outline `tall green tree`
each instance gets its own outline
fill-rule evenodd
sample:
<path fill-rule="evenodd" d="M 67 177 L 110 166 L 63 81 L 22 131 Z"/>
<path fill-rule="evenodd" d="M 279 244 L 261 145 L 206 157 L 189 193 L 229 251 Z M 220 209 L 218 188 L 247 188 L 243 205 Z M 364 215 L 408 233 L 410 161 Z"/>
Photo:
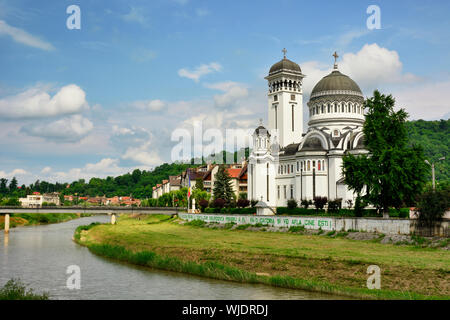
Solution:
<path fill-rule="evenodd" d="M 225 166 L 226 165 L 220 165 L 218 171 L 215 176 L 214 189 L 213 188 L 214 199 L 225 199 L 227 206 L 232 202 L 234 198 L 234 194 L 231 182 L 231 178 Z"/>
<path fill-rule="evenodd" d="M 18 186 L 18 182 L 16 178 L 17 177 L 13 177 L 11 181 L 10 182 L 9 186 L 10 192 L 12 192 L 16 191 Z"/>
<path fill-rule="evenodd" d="M 5 178 L 1 178 L 0 181 L 0 194 L 5 195 L 8 193 L 7 182 L 9 181 Z"/>
<path fill-rule="evenodd" d="M 346 154 L 343 159 L 343 172 L 346 184 L 359 195 L 365 191 L 362 199 L 376 206 L 378 210 L 382 212 L 384 217 L 389 217 L 389 206 L 398 208 L 404 203 L 409 204 L 413 203 L 415 198 L 422 190 L 429 170 L 425 162 L 423 151 L 420 146 L 409 145 L 405 123 L 408 116 L 404 109 L 394 112 L 395 100 L 391 95 L 386 96 L 376 90 L 373 97 L 365 100 L 366 118 L 363 129 L 366 147 L 370 155 L 358 155 Z"/>

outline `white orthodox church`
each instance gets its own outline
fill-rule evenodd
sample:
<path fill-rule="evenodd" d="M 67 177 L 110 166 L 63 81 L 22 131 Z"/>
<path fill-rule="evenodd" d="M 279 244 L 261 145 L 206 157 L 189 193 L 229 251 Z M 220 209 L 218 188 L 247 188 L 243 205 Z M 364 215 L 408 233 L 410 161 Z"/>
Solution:
<path fill-rule="evenodd" d="M 269 207 L 286 206 L 289 199 L 302 200 L 312 200 L 316 196 L 326 197 L 330 200 L 341 199 L 344 208 L 350 198 L 355 203 L 356 195 L 344 185 L 342 171 L 342 158 L 347 153 L 357 154 L 366 153 L 362 128 L 365 119 L 364 110 L 364 97 L 358 85 L 349 77 L 339 72 L 336 60 L 338 56 L 334 53 L 335 63 L 332 72 L 320 80 L 312 90 L 307 106 L 309 111 L 308 127 L 305 133 L 303 126 L 303 97 L 302 84 L 305 77 L 299 65 L 286 58 L 286 50 L 284 50 L 284 58 L 272 66 L 266 79 L 268 83 L 268 129 L 261 125 L 253 132 L 253 150 L 249 157 L 248 174 L 248 199 L 265 202 Z"/>

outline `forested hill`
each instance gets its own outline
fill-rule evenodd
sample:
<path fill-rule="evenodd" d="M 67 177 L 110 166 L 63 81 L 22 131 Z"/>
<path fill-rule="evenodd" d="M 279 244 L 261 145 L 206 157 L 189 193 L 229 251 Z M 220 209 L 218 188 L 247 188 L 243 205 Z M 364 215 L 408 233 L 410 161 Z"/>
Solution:
<path fill-rule="evenodd" d="M 450 180 L 450 175 L 449 171 L 450 167 L 449 149 L 450 141 L 450 131 L 449 120 L 428 121 L 420 120 L 415 121 L 411 121 L 407 123 L 407 128 L 410 141 L 412 143 L 421 145 L 424 149 L 425 156 L 430 163 L 436 162 L 436 180 L 441 182 Z M 437 162 L 440 157 L 445 157 L 445 160 Z"/>

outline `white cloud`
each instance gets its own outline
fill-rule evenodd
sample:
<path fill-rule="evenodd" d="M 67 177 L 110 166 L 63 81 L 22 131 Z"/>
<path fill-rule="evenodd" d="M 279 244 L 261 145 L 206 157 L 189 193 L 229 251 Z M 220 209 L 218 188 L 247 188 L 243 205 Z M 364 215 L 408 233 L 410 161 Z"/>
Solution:
<path fill-rule="evenodd" d="M 135 7 L 131 7 L 129 13 L 122 16 L 123 20 L 129 22 L 135 22 L 145 26 L 147 25 L 147 20 L 145 16 L 142 12 L 142 9 L 137 8 Z"/>
<path fill-rule="evenodd" d="M 48 181 L 69 182 L 75 181 L 81 179 L 89 179 L 93 177 L 98 177 L 103 178 L 107 176 L 115 176 L 123 174 L 132 171 L 133 168 L 124 168 L 119 166 L 119 160 L 111 158 L 102 158 L 99 162 L 86 164 L 83 168 L 73 168 L 69 170 L 65 171 L 57 171 L 49 170 L 45 172 L 45 178 L 40 178 Z"/>
<path fill-rule="evenodd" d="M 26 126 L 21 129 L 26 133 L 33 136 L 40 137 L 48 140 L 70 142 L 74 142 L 78 141 L 83 138 L 93 129 L 93 125 L 91 121 L 85 118 L 80 115 L 74 115 L 67 118 L 60 119 L 46 124 L 39 124 Z"/>
<path fill-rule="evenodd" d="M 393 96 L 396 100 L 396 104 L 397 108 L 404 108 L 410 115 L 410 119 L 421 119 L 428 120 L 445 119 L 449 111 L 448 97 L 450 90 L 450 81 L 443 81 L 445 82 L 431 83 L 422 83 L 414 86 L 394 91 Z"/>
<path fill-rule="evenodd" d="M 0 20 L 0 35 L 6 35 L 11 37 L 15 42 L 19 43 L 36 48 L 48 51 L 55 49 L 51 44 L 36 37 L 32 35 L 21 29 L 8 25 L 4 20 Z"/>
<path fill-rule="evenodd" d="M 195 70 L 191 71 L 185 68 L 181 69 L 177 72 L 180 77 L 185 77 L 193 80 L 197 83 L 201 77 L 208 74 L 221 71 L 222 67 L 221 65 L 215 62 L 213 62 L 208 64 L 203 64 L 197 67 Z"/>
<path fill-rule="evenodd" d="M 0 178 L 4 178 L 11 179 L 12 177 L 16 177 L 28 175 L 29 174 L 26 170 L 22 169 L 15 169 L 10 172 L 0 171 Z"/>
<path fill-rule="evenodd" d="M 364 45 L 362 49 L 356 53 L 347 53 L 343 55 L 342 62 L 339 63 L 339 67 L 343 72 L 351 76 L 361 87 L 368 88 L 375 88 L 380 85 L 388 83 L 405 83 L 417 81 L 419 78 L 409 73 L 403 73 L 403 65 L 396 51 L 380 47 L 376 43 Z"/>
<path fill-rule="evenodd" d="M 44 168 L 41 170 L 42 175 L 43 174 L 47 174 L 51 172 L 52 170 L 52 168 L 48 166 Z"/>
<path fill-rule="evenodd" d="M 246 98 L 248 95 L 248 90 L 245 85 L 240 83 L 230 81 L 228 82 L 224 82 L 209 84 L 204 84 L 207 88 L 219 90 L 224 92 L 224 94 L 214 96 L 215 105 L 220 108 L 228 106 L 236 105 L 239 99 Z"/>
<path fill-rule="evenodd" d="M 122 158 L 127 160 L 131 160 L 141 164 L 149 166 L 153 166 L 158 165 L 162 163 L 162 161 L 158 153 L 155 149 L 150 148 L 151 146 L 150 142 L 148 142 L 136 147 L 132 147 L 128 148 Z"/>
<path fill-rule="evenodd" d="M 86 94 L 81 88 L 74 84 L 70 84 L 61 88 L 53 97 L 41 88 L 32 88 L 14 96 L 7 97 L 0 100 L 0 116 L 7 118 L 14 119 L 40 118 L 79 113 L 89 108 L 86 98 Z"/>
<path fill-rule="evenodd" d="M 158 99 L 154 100 L 152 100 L 136 101 L 132 103 L 132 105 L 140 109 L 150 111 L 159 111 L 165 107 L 166 105 L 166 103 Z"/>
<path fill-rule="evenodd" d="M 364 45 L 357 53 L 347 53 L 343 54 L 342 60 L 338 62 L 339 70 L 343 73 L 349 76 L 360 86 L 363 91 L 367 90 L 370 93 L 381 85 L 392 84 L 404 84 L 416 82 L 420 79 L 413 74 L 407 73 L 403 73 L 403 65 L 396 51 L 380 47 L 376 43 Z M 303 87 L 305 94 L 309 95 L 312 89 L 322 77 L 330 73 L 332 65 L 326 65 L 317 61 L 309 61 L 301 64 L 302 69 L 306 76 Z"/>

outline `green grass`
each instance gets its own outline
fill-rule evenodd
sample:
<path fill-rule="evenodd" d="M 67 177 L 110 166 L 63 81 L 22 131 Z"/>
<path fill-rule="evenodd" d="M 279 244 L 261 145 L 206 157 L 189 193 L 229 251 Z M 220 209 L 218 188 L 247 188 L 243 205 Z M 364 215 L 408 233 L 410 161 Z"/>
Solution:
<path fill-rule="evenodd" d="M 28 289 L 20 280 L 16 279 L 10 279 L 0 290 L 0 300 L 48 300 L 48 294 L 46 293 L 38 294 L 34 293 L 33 289 Z"/>
<path fill-rule="evenodd" d="M 441 249 L 428 249 L 354 240 L 341 237 L 328 237 L 304 234 L 257 232 L 242 230 L 238 231 L 223 229 L 199 228 L 168 222 L 147 225 L 146 220 L 126 219 L 120 218 L 117 225 L 101 225 L 90 228 L 78 242 L 89 247 L 93 245 L 103 245 L 118 246 L 132 253 L 145 252 L 151 256 L 159 256 L 165 258 L 175 258 L 183 263 L 204 265 L 207 261 L 253 274 L 267 273 L 274 279 L 283 279 L 282 284 L 304 289 L 312 286 L 318 291 L 330 292 L 323 288 L 330 287 L 334 293 L 341 292 L 345 294 L 351 293 L 359 297 L 433 298 L 450 299 L 450 293 L 445 285 L 450 279 L 450 257 L 449 252 Z M 367 279 L 366 268 L 373 264 L 379 265 L 382 271 L 382 284 L 383 294 L 372 291 L 364 291 Z M 175 267 L 159 261 L 152 266 L 177 271 Z M 258 282 L 274 285 L 278 281 L 258 278 Z M 214 277 L 210 269 L 204 274 L 192 272 L 194 274 Z M 138 260 L 126 258 L 131 264 Z"/>
<path fill-rule="evenodd" d="M 338 294 L 370 299 L 374 298 L 385 299 L 429 299 L 434 297 L 428 297 L 418 294 L 406 292 L 397 292 L 389 290 L 380 290 L 376 291 L 365 289 L 347 288 L 315 280 L 296 279 L 288 276 L 260 276 L 255 273 L 228 266 L 212 261 L 201 263 L 190 262 L 183 261 L 175 257 L 166 256 L 162 256 L 150 251 L 133 252 L 121 246 L 117 246 L 106 244 L 91 244 L 87 246 L 92 253 L 112 259 L 115 259 L 137 265 L 207 277 L 216 279 L 233 281 L 244 283 L 260 283 L 280 287 L 306 290 L 311 291 L 334 294 Z M 357 260 L 354 264 L 361 264 Z"/>

